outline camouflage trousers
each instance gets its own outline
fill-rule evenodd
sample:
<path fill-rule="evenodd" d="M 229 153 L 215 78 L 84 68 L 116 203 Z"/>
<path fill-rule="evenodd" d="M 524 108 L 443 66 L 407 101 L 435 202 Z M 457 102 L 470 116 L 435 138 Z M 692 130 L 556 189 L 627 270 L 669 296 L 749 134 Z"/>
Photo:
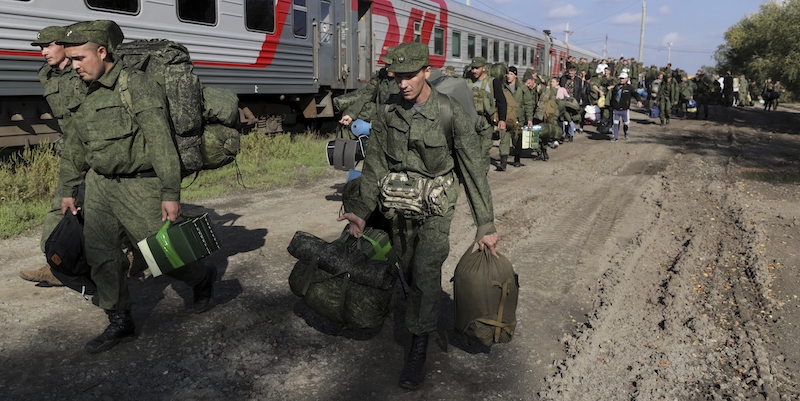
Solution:
<path fill-rule="evenodd" d="M 673 103 L 666 101 L 662 101 L 658 101 L 659 111 L 660 115 L 659 116 L 661 123 L 673 117 L 672 112 Z"/>
<path fill-rule="evenodd" d="M 160 181 L 159 177 L 108 179 L 90 170 L 86 177 L 85 216 L 84 231 L 87 260 L 92 269 L 91 276 L 97 287 L 100 307 L 106 310 L 127 310 L 131 308 L 127 284 L 127 275 L 129 261 L 121 249 L 124 239 L 129 238 L 134 244 L 158 231 L 163 224 L 161 217 Z M 205 278 L 206 272 L 201 263 L 193 263 L 166 274 L 193 286 L 198 284 Z"/>
<path fill-rule="evenodd" d="M 410 296 L 407 305 L 405 318 L 407 327 L 412 334 L 419 335 L 436 331 L 440 308 L 441 286 L 441 268 L 449 253 L 449 237 L 450 227 L 455 208 L 451 207 L 443 216 L 435 216 L 420 220 L 405 219 L 399 215 L 392 220 L 392 241 L 393 247 L 397 253 L 399 262 L 410 288 Z"/>

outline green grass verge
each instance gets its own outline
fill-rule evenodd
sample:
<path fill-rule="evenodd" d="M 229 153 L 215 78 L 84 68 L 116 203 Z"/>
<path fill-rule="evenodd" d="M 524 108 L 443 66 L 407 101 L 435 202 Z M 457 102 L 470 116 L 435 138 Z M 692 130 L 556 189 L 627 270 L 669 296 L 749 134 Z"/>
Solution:
<path fill-rule="evenodd" d="M 305 183 L 324 175 L 329 171 L 325 156 L 325 145 L 329 139 L 308 132 L 303 134 L 268 136 L 254 134 L 241 136 L 241 149 L 235 164 L 230 164 L 219 169 L 201 172 L 196 179 L 192 176 L 183 180 L 182 201 L 189 201 L 225 195 L 232 192 L 246 190 L 259 191 Z M 0 163 L 0 187 L 4 190 L 0 195 L 0 238 L 5 239 L 32 229 L 42 223 L 42 219 L 49 209 L 57 182 L 59 159 L 52 145 L 45 144 L 15 153 Z"/>

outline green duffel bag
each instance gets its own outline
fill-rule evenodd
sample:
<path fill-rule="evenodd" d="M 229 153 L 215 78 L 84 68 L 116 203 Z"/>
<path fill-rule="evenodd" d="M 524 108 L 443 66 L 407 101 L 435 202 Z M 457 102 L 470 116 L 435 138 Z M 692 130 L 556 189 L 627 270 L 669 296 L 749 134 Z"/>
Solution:
<path fill-rule="evenodd" d="M 511 342 L 517 323 L 515 315 L 519 294 L 518 276 L 514 271 L 511 262 L 503 256 L 496 257 L 485 247 L 483 251 L 473 249 L 476 243 L 472 243 L 460 260 L 455 270 L 453 280 L 453 294 L 455 309 L 455 330 L 486 345 Z M 480 233 L 477 238 L 481 238 L 485 233 Z"/>
<path fill-rule="evenodd" d="M 378 327 L 391 312 L 394 302 L 394 287 L 397 277 L 398 271 L 394 264 L 384 261 L 368 259 L 362 250 L 341 240 L 328 243 L 308 233 L 297 232 L 288 248 L 290 253 L 299 259 L 289 276 L 289 285 L 294 294 L 303 298 L 305 303 L 313 310 L 322 316 L 332 321 L 365 329 Z"/>
<path fill-rule="evenodd" d="M 540 124 L 541 126 L 541 130 L 539 134 L 540 138 L 545 141 L 560 140 L 563 132 L 560 126 L 554 123 L 544 123 L 544 122 Z"/>

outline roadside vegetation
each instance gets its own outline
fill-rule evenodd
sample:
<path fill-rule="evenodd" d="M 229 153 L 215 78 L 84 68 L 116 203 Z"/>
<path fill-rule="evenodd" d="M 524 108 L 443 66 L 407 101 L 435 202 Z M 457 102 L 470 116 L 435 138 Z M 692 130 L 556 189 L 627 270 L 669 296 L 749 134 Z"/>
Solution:
<path fill-rule="evenodd" d="M 182 197 L 183 202 L 223 195 L 236 191 L 260 191 L 274 188 L 301 184 L 323 175 L 328 171 L 324 149 L 328 139 L 310 132 L 269 136 L 252 134 L 241 136 L 241 150 L 235 163 L 216 170 L 202 171 L 197 177 L 193 175 L 184 179 Z M 33 229 L 40 225 L 51 204 L 57 182 L 59 159 L 52 144 L 45 144 L 10 154 L 0 162 L 0 238 L 4 239 Z"/>

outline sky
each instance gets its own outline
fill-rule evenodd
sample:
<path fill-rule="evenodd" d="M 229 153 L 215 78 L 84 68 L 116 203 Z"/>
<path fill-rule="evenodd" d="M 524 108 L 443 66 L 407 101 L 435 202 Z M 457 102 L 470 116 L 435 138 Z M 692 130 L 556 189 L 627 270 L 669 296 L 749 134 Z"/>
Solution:
<path fill-rule="evenodd" d="M 749 14 L 759 11 L 760 5 L 773 0 L 469 0 L 471 7 L 486 11 L 539 30 L 550 29 L 553 36 L 564 41 L 566 36 L 565 32 L 569 23 L 569 42 L 603 55 L 605 45 L 607 57 L 635 57 L 638 61 L 643 1 L 646 1 L 646 16 L 642 60 L 646 66 L 653 64 L 662 67 L 671 62 L 674 68 L 680 68 L 692 74 L 703 66 L 715 66 L 713 55 L 719 45 L 724 44 L 724 33 Z M 455 0 L 465 4 L 467 0 Z"/>

